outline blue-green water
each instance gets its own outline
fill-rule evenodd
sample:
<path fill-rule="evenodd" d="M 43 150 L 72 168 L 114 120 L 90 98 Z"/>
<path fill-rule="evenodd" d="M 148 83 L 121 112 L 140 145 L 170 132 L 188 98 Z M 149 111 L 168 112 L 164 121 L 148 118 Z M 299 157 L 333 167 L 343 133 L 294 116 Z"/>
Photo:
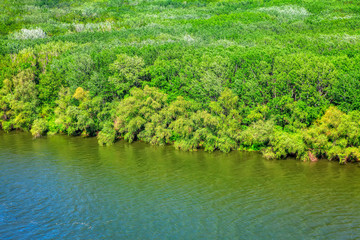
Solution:
<path fill-rule="evenodd" d="M 56 136 L 34 140 L 28 134 L 20 133 L 0 134 L 0 239 L 7 239 L 360 239 L 360 168 L 355 165 L 340 166 L 333 162 L 303 163 L 295 160 L 275 161 L 264 160 L 258 153 L 233 152 L 228 154 L 216 153 L 209 154 L 201 151 L 192 153 L 176 151 L 171 146 L 163 147 L 156 147 L 141 143 L 130 144 L 119 142 L 111 147 L 98 147 L 95 138 L 80 138 Z"/>

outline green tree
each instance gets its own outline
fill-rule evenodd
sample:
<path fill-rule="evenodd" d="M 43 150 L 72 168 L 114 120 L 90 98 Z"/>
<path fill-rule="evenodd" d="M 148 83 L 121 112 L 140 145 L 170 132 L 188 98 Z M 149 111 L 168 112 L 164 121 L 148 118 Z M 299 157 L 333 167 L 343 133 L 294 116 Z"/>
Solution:
<path fill-rule="evenodd" d="M 13 129 L 18 129 L 29 130 L 31 123 L 35 120 L 37 112 L 38 100 L 36 87 L 35 89 L 34 75 L 33 70 L 27 69 L 18 74 L 10 81 L 8 80 L 4 81 L 4 85 L 0 92 L 0 99 L 1 110 L 0 114 L 2 117 L 0 121 L 2 128 L 6 131 Z"/>
<path fill-rule="evenodd" d="M 139 57 L 135 56 L 136 57 L 131 57 L 125 54 L 119 54 L 116 61 L 109 65 L 109 69 L 114 73 L 109 79 L 109 83 L 113 84 L 117 96 L 121 98 L 125 96 L 129 91 L 133 87 L 140 87 L 142 82 L 141 78 L 145 64 L 143 59 Z"/>

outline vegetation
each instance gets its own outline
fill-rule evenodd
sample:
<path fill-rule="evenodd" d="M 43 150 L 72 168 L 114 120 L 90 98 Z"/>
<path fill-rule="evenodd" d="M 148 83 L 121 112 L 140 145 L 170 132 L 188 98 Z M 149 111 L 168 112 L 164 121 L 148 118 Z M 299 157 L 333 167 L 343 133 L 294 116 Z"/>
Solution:
<path fill-rule="evenodd" d="M 87 1 L 49 0 L 13 1 L 5 0 L 0 2 L 0 125 L 5 132 L 17 129 L 31 132 L 35 138 L 48 134 L 62 133 L 72 135 L 97 136 L 100 145 L 109 145 L 121 138 L 130 142 L 139 140 L 158 145 L 173 144 L 177 149 L 192 151 L 203 148 L 207 151 L 261 150 L 267 158 L 284 158 L 291 156 L 313 161 L 324 158 L 342 163 L 360 161 L 360 119 L 358 110 L 360 106 L 360 6 L 356 1 L 336 0 L 322 0 L 310 1 L 288 0 L 265 1 L 259 0 L 189 0 Z"/>

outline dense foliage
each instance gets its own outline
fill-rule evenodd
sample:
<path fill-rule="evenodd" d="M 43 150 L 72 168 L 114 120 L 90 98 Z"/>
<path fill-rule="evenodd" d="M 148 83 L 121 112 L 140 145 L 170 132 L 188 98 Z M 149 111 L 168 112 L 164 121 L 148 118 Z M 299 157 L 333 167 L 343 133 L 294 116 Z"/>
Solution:
<path fill-rule="evenodd" d="M 360 5 L 356 1 L 336 0 L 316 0 L 312 1 L 286 0 L 267 1 L 257 0 L 232 1 L 228 0 L 147 0 L 129 1 L 27 0 L 15 1 L 5 0 L 0 2 L 0 126 L 5 132 L 15 129 L 30 130 L 35 138 L 47 134 L 63 133 L 72 135 L 97 136 L 100 145 L 109 145 L 121 137 L 130 142 L 139 140 L 155 144 L 172 144 L 178 149 L 190 151 L 202 148 L 208 151 L 261 150 L 267 158 L 284 158 L 292 155 L 306 161 L 325 158 L 343 163 L 360 160 L 360 32 Z"/>

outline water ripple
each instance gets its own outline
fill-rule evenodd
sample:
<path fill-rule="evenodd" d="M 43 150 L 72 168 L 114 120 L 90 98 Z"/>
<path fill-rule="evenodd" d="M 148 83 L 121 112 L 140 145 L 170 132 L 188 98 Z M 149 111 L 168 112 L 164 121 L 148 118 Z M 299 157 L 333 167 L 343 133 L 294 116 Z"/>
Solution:
<path fill-rule="evenodd" d="M 315 164 L 302 163 L 294 160 L 280 161 L 269 161 L 262 159 L 259 154 L 236 152 L 225 154 L 217 153 L 209 154 L 202 151 L 190 153 L 176 151 L 171 147 L 155 147 L 141 143 L 129 144 L 120 142 L 109 148 L 97 147 L 96 139 L 72 138 L 60 135 L 34 141 L 28 134 L 0 134 L 0 232 L 0 238 L 5 239 L 219 239 L 360 239 L 360 233 L 360 196 L 358 192 L 360 181 L 354 181 L 360 174 L 360 168 L 349 166 L 340 167 L 335 163 L 321 161 Z"/>

